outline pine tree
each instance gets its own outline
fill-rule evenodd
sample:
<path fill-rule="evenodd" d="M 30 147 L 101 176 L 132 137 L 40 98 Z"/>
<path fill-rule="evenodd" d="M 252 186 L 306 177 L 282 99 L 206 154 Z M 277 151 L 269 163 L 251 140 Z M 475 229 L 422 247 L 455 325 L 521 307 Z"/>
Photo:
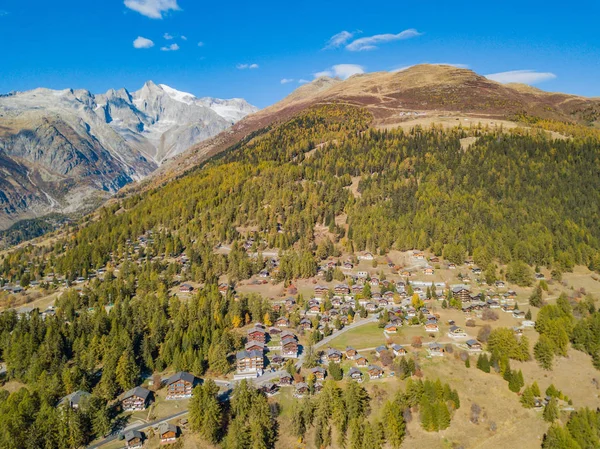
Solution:
<path fill-rule="evenodd" d="M 119 385 L 123 390 L 127 390 L 133 387 L 136 383 L 139 376 L 139 369 L 134 359 L 131 351 L 124 351 L 117 364 L 116 371 L 116 379 Z"/>
<path fill-rule="evenodd" d="M 447 406 L 443 401 L 439 401 L 437 405 L 437 414 L 436 412 L 437 420 L 437 428 L 440 430 L 444 430 L 450 426 L 451 418 L 450 412 Z"/>
<path fill-rule="evenodd" d="M 339 363 L 330 363 L 328 367 L 329 373 L 334 380 L 338 381 L 342 380 L 343 376 L 343 373 Z"/>
<path fill-rule="evenodd" d="M 553 365 L 554 352 L 553 345 L 548 336 L 542 334 L 537 342 L 534 347 L 534 355 L 536 360 L 541 367 L 546 370 L 551 370 Z"/>
<path fill-rule="evenodd" d="M 543 414 L 544 420 L 551 423 L 558 419 L 559 415 L 558 402 L 556 398 L 552 397 L 545 407 Z"/>
<path fill-rule="evenodd" d="M 526 387 L 524 390 L 520 399 L 521 404 L 526 408 L 533 408 L 535 405 L 535 397 L 533 393 L 533 388 L 531 387 Z"/>
<path fill-rule="evenodd" d="M 490 362 L 488 358 L 487 354 L 480 354 L 477 361 L 477 368 L 484 372 L 489 373 L 490 373 Z"/>
<path fill-rule="evenodd" d="M 405 436 L 406 428 L 402 411 L 397 402 L 393 401 L 389 401 L 384 405 L 383 416 L 383 426 L 387 443 L 394 449 L 399 449 L 401 446 Z"/>

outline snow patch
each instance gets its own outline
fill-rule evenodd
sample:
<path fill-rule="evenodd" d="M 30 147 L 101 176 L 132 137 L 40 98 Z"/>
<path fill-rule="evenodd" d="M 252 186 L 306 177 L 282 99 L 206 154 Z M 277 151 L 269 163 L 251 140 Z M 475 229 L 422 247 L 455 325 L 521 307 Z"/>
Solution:
<path fill-rule="evenodd" d="M 170 97 L 175 100 L 189 105 L 193 103 L 196 98 L 193 94 L 176 90 L 167 85 L 163 84 L 158 84 L 165 92 Z"/>

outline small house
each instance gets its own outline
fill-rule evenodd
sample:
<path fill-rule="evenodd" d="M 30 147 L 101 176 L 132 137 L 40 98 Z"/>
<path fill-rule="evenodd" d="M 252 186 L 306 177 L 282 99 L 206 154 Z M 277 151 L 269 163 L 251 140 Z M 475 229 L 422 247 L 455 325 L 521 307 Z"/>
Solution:
<path fill-rule="evenodd" d="M 326 370 L 322 367 L 315 367 L 310 370 L 317 380 L 324 380 L 326 376 Z"/>
<path fill-rule="evenodd" d="M 345 351 L 347 359 L 352 360 L 354 360 L 358 355 L 358 354 L 357 350 L 352 347 L 348 346 Z"/>
<path fill-rule="evenodd" d="M 466 344 L 469 349 L 473 351 L 481 351 L 482 349 L 482 344 L 478 341 L 474 339 L 471 339 L 467 341 Z"/>
<path fill-rule="evenodd" d="M 125 432 L 123 438 L 127 449 L 139 449 L 143 447 L 144 435 L 142 432 L 135 430 L 132 430 Z"/>
<path fill-rule="evenodd" d="M 394 344 L 392 347 L 393 352 L 395 356 L 405 356 L 407 353 L 406 349 L 402 346 L 397 344 Z"/>
<path fill-rule="evenodd" d="M 376 365 L 370 365 L 368 368 L 368 372 L 370 380 L 371 379 L 378 379 L 382 377 L 383 375 L 383 369 L 380 367 Z"/>
<path fill-rule="evenodd" d="M 281 386 L 287 386 L 292 385 L 292 376 L 288 373 L 282 373 L 279 379 L 278 385 Z"/>
<path fill-rule="evenodd" d="M 357 354 L 357 356 L 355 359 L 356 365 L 360 367 L 366 367 L 368 364 L 368 360 L 363 356 Z"/>
<path fill-rule="evenodd" d="M 165 422 L 159 424 L 158 429 L 158 434 L 161 444 L 169 444 L 173 443 L 177 440 L 178 434 L 178 427 L 172 424 Z"/>
<path fill-rule="evenodd" d="M 354 380 L 358 382 L 362 382 L 363 380 L 363 375 L 361 371 L 357 368 L 356 367 L 352 367 L 349 371 L 349 375 L 350 379 Z"/>
<path fill-rule="evenodd" d="M 296 383 L 294 396 L 298 398 L 301 398 L 308 394 L 309 390 L 308 386 L 305 382 L 301 382 L 297 384 Z"/>

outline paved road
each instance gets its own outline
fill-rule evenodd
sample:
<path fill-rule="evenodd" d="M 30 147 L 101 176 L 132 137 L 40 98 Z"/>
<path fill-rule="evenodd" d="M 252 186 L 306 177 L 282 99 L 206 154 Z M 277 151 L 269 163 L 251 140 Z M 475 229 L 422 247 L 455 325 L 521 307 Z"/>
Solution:
<path fill-rule="evenodd" d="M 97 443 L 87 446 L 87 449 L 95 449 L 118 439 L 119 435 L 128 431 L 134 431 L 132 430 L 142 431 L 158 425 L 163 422 L 169 421 L 176 418 L 187 415 L 189 412 L 187 409 L 167 417 L 147 423 L 143 423 L 138 425 L 132 426 L 120 431 L 113 434 L 101 441 Z"/>
<path fill-rule="evenodd" d="M 121 433 L 132 430 L 142 431 L 158 425 L 163 422 L 166 422 L 186 415 L 190 412 L 186 409 L 172 415 L 148 423 L 144 423 L 129 427 L 110 436 L 101 441 L 88 446 L 87 449 L 96 449 L 106 444 L 116 440 Z M 369 318 L 363 319 L 355 322 L 330 335 L 313 346 L 317 349 L 326 345 L 335 338 L 344 333 L 350 330 L 378 320 L 377 316 L 370 316 Z M 278 378 L 285 372 L 281 370 L 280 371 L 268 372 L 261 376 L 256 378 L 248 379 L 257 386 L 261 386 Z M 217 385 L 227 390 L 219 394 L 222 399 L 229 396 L 237 380 L 228 381 L 220 380 L 214 380 Z M 304 354 L 301 354 L 296 365 L 300 367 L 304 358 Z"/>

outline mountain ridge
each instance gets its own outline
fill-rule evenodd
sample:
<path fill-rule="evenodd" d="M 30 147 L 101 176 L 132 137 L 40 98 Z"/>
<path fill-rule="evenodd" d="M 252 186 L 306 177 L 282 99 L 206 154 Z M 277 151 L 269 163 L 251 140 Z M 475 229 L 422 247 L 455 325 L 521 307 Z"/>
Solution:
<path fill-rule="evenodd" d="M 464 117 L 514 121 L 515 117 L 524 113 L 533 116 L 576 123 L 600 124 L 600 99 L 590 98 L 569 94 L 548 92 L 529 86 L 526 90 L 523 85 L 503 84 L 489 79 L 471 70 L 447 65 L 421 64 L 396 72 L 377 72 L 355 75 L 345 80 L 323 76 L 299 87 L 282 100 L 240 121 L 228 130 L 194 146 L 162 166 L 141 184 L 131 185 L 125 191 L 151 188 L 164 183 L 219 153 L 260 129 L 285 120 L 314 104 L 345 103 L 366 108 L 373 114 L 376 126 L 389 126 L 410 123 L 415 115 L 426 116 L 432 120 L 444 117 Z"/>

